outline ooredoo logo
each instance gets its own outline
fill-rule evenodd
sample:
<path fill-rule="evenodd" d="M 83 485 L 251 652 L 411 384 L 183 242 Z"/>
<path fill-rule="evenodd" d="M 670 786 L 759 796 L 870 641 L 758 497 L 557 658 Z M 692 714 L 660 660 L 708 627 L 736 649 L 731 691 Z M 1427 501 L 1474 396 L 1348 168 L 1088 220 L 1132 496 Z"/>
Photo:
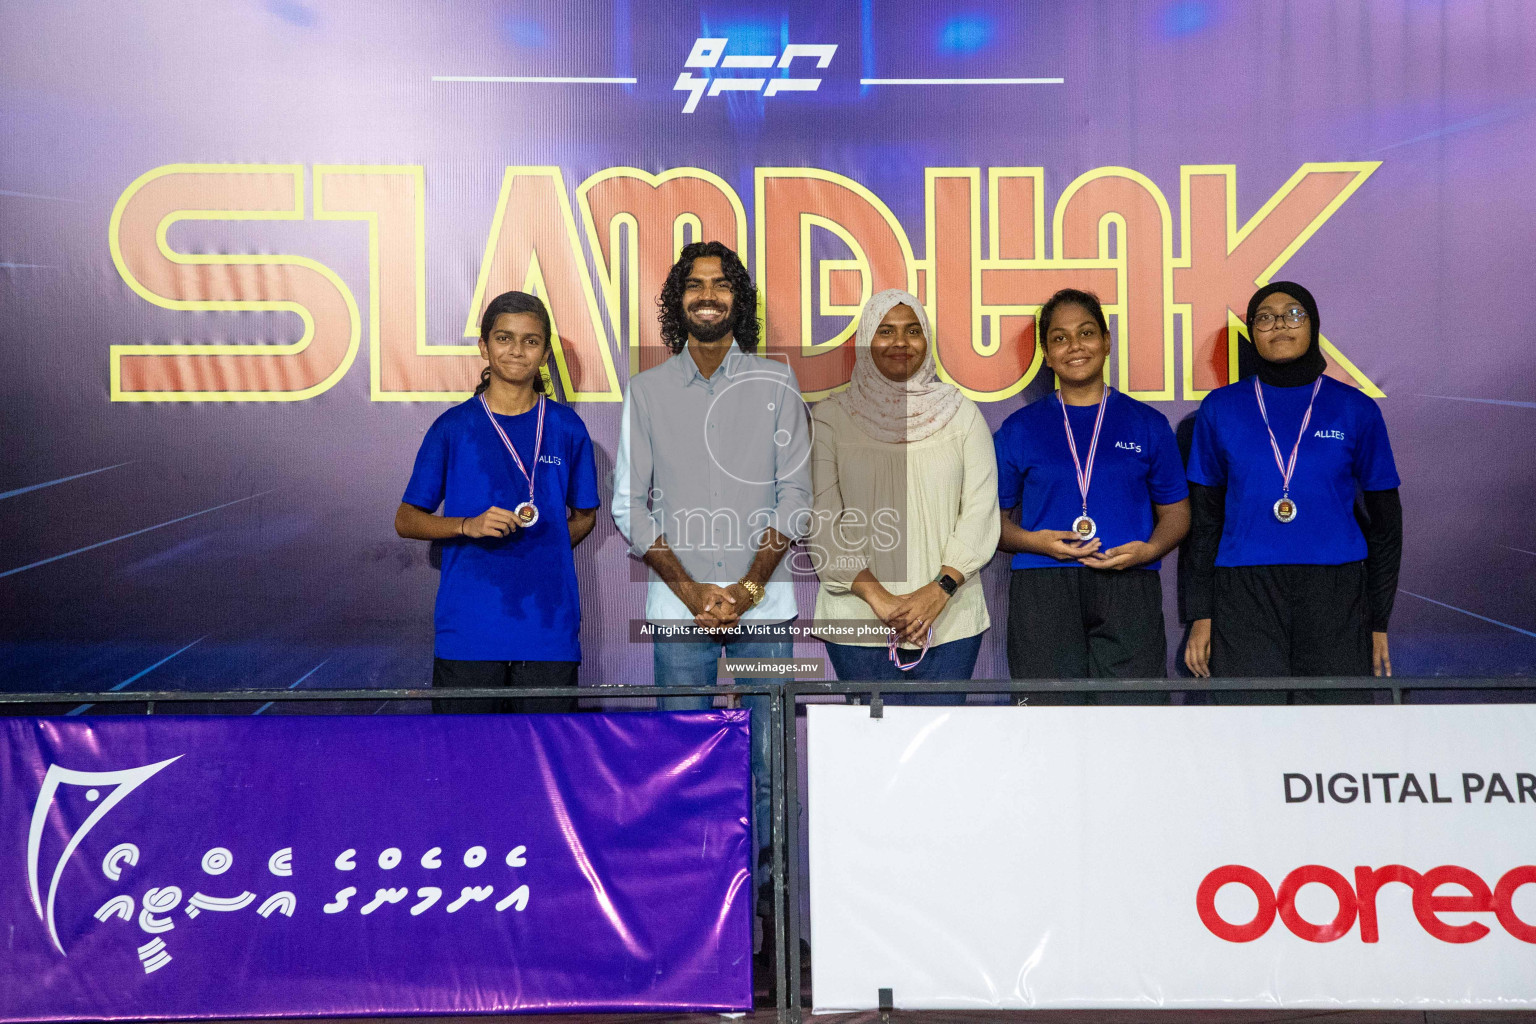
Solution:
<path fill-rule="evenodd" d="M 1536 865 L 1517 866 L 1504 874 L 1492 889 L 1476 872 L 1456 865 L 1439 866 L 1423 873 L 1396 863 L 1377 868 L 1356 866 L 1353 885 L 1342 873 L 1321 865 L 1302 865 L 1285 876 L 1277 890 L 1255 869 L 1236 864 L 1219 867 L 1207 874 L 1198 887 L 1195 904 L 1201 921 L 1212 934 L 1228 942 L 1243 943 L 1256 940 L 1268 932 L 1277 916 L 1294 935 L 1309 942 L 1331 942 L 1348 935 L 1358 918 L 1362 943 L 1379 942 L 1376 896 L 1383 886 L 1398 882 L 1411 888 L 1413 916 L 1429 935 L 1446 943 L 1470 943 L 1482 939 L 1492 930 L 1481 922 L 1451 924 L 1438 917 L 1443 913 L 1493 913 L 1497 921 L 1514 939 L 1536 944 L 1536 925 L 1520 919 L 1513 907 L 1514 894 L 1523 885 L 1536 884 Z M 1320 884 L 1331 890 L 1339 905 L 1334 920 L 1319 924 L 1305 920 L 1297 910 L 1296 896 L 1305 885 Z M 1223 918 L 1215 906 L 1217 893 L 1226 885 L 1246 886 L 1257 899 L 1258 910 L 1250 922 L 1234 923 Z M 1458 887 L 1465 892 L 1439 894 L 1437 890 L 1447 886 Z"/>

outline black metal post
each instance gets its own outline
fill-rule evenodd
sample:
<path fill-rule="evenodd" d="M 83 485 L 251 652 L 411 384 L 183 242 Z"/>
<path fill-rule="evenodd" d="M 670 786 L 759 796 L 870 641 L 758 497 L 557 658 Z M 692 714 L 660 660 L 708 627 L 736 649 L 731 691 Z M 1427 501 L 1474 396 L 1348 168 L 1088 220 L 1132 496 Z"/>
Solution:
<path fill-rule="evenodd" d="M 801 987 L 800 896 L 802 868 L 800 862 L 800 818 L 797 686 L 791 682 L 786 684 L 784 696 L 785 719 L 779 742 L 783 752 L 784 769 L 786 829 L 785 844 L 788 854 L 787 902 L 788 906 L 787 921 L 788 960 L 787 981 L 792 997 L 787 1014 L 788 1024 L 800 1024 L 803 1014 Z"/>
<path fill-rule="evenodd" d="M 775 980 L 775 1017 L 782 1024 L 786 1021 L 788 1001 L 788 974 L 784 936 L 786 924 L 785 907 L 786 894 L 784 844 L 789 833 L 784 816 L 784 751 L 781 741 L 784 716 L 784 697 L 782 685 L 771 694 L 769 731 L 771 786 L 771 844 L 770 848 L 772 883 L 773 931 L 771 938 L 774 950 Z M 754 879 L 754 901 L 756 883 Z"/>

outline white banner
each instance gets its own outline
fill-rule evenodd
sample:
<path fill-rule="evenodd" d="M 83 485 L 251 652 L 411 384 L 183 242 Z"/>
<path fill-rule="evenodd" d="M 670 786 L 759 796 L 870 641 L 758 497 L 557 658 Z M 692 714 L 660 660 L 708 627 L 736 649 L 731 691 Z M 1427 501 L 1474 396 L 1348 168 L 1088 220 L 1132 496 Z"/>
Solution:
<path fill-rule="evenodd" d="M 896 1008 L 1287 1007 L 1536 1008 L 1536 709 L 1527 706 L 1175 708 L 887 708 L 879 720 L 862 707 L 812 706 L 808 725 L 812 969 L 816 1012 L 869 1009 L 889 987 Z"/>

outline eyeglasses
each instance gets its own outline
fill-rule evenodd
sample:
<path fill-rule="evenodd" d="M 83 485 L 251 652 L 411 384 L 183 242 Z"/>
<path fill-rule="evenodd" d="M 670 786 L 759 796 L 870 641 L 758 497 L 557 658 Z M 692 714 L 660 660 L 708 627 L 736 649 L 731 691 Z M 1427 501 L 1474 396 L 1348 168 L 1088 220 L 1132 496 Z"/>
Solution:
<path fill-rule="evenodd" d="M 1299 307 L 1293 307 L 1278 315 L 1266 311 L 1256 314 L 1253 321 L 1254 330 L 1263 331 L 1278 329 L 1281 321 L 1291 326 L 1297 326 L 1309 319 L 1306 311 Z"/>

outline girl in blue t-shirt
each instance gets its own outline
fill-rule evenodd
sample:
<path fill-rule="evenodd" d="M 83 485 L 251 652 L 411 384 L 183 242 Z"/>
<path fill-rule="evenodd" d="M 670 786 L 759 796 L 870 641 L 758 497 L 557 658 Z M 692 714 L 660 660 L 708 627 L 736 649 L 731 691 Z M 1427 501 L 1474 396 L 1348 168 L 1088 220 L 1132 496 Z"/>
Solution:
<path fill-rule="evenodd" d="M 1013 413 L 995 434 L 1002 522 L 999 549 L 1013 552 L 1007 645 L 1010 673 L 1015 678 L 1163 678 L 1167 659 L 1159 560 L 1179 543 L 1190 526 L 1186 484 L 1173 432 L 1163 414 L 1107 386 L 1103 376 L 1111 339 L 1097 296 L 1071 288 L 1052 295 L 1037 315 L 1037 334 L 1045 362 L 1059 380 L 1059 391 Z"/>
<path fill-rule="evenodd" d="M 1359 390 L 1324 376 L 1326 363 L 1319 346 L 1319 315 L 1312 294 L 1296 283 L 1275 281 L 1256 292 L 1248 304 L 1247 325 L 1258 374 L 1209 393 L 1198 411 L 1188 467 L 1193 513 L 1186 615 L 1193 620 L 1184 660 L 1196 676 L 1273 677 L 1391 675 L 1387 628 L 1396 588 L 1403 540 L 1399 482 L 1382 414 L 1374 401 Z"/>
<path fill-rule="evenodd" d="M 524 292 L 508 292 L 491 301 L 482 319 L 479 349 L 487 364 L 474 397 L 442 413 L 427 431 L 394 523 L 399 536 L 441 544 L 441 572 L 435 608 L 434 688 L 553 687 L 578 684 L 580 603 L 572 549 L 593 530 L 599 498 L 591 441 L 580 417 L 545 395 L 542 370 L 551 352 L 551 322 L 542 301 Z M 574 698 L 514 699 L 498 701 L 434 701 L 434 711 L 574 711 Z"/>

